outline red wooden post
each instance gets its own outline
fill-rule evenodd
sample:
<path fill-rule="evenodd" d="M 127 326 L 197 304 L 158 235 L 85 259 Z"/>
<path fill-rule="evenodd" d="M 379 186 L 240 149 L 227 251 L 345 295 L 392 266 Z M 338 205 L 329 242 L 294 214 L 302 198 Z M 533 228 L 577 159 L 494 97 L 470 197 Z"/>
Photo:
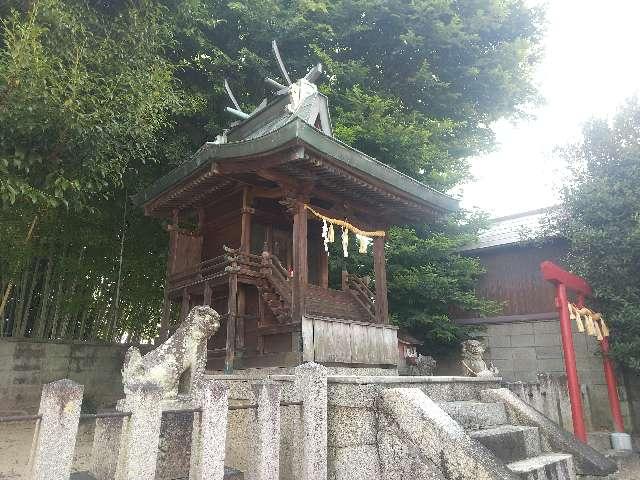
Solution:
<path fill-rule="evenodd" d="M 613 364 L 609 356 L 609 346 L 608 337 L 604 337 L 600 342 L 601 349 L 603 356 L 603 361 L 604 373 L 607 384 L 608 395 L 615 431 L 622 433 L 624 432 L 624 424 L 621 412 L 617 388 L 617 382 L 614 369 Z"/>
<path fill-rule="evenodd" d="M 544 279 L 556 284 L 557 295 L 556 300 L 560 315 L 561 331 L 567 377 L 572 410 L 572 414 L 575 436 L 586 443 L 586 434 L 583 417 L 583 412 L 571 330 L 571 321 L 569 317 L 568 307 L 567 288 L 573 289 L 577 293 L 578 301 L 578 307 L 583 308 L 585 297 L 592 295 L 592 290 L 588 283 L 581 278 L 568 272 L 548 260 L 541 263 L 541 269 Z M 612 362 L 609 356 L 609 345 L 607 336 L 602 338 L 600 344 L 603 355 L 603 364 L 613 422 L 616 432 L 623 433 L 624 427 L 617 390 L 617 382 Z M 617 442 L 623 441 L 618 438 Z"/>
<path fill-rule="evenodd" d="M 581 278 L 570 273 L 550 261 L 541 262 L 541 271 L 544 279 L 556 285 L 556 303 L 559 312 L 564 361 L 572 413 L 572 418 L 575 436 L 586 444 L 587 439 L 579 380 L 577 370 L 575 352 L 568 306 L 567 288 L 576 291 L 581 303 L 586 295 L 591 295 L 592 291 L 588 283 Z"/>
<path fill-rule="evenodd" d="M 557 283 L 556 288 L 557 294 L 556 299 L 559 312 L 562 343 L 564 354 L 564 360 L 571 406 L 574 435 L 585 444 L 587 441 L 586 430 L 578 375 L 577 370 L 575 353 L 572 334 L 571 321 L 569 316 L 567 291 L 564 283 Z"/>

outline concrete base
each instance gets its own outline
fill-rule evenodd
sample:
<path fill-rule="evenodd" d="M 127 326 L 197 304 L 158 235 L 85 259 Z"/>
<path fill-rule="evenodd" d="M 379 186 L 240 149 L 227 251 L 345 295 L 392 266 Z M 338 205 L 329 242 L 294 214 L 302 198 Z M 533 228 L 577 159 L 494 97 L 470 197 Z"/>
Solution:
<path fill-rule="evenodd" d="M 631 451 L 633 450 L 631 437 L 628 433 L 615 432 L 610 434 L 612 447 L 615 450 L 622 450 Z"/>

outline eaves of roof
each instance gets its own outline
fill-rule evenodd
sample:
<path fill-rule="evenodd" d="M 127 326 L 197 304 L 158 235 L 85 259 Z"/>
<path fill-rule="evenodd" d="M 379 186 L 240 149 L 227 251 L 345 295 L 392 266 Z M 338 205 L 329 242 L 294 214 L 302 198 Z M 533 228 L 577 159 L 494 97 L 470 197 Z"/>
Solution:
<path fill-rule="evenodd" d="M 318 153 L 334 159 L 340 163 L 367 176 L 373 177 L 431 207 L 444 212 L 457 210 L 459 201 L 428 186 L 347 145 L 332 137 L 326 135 L 298 118 L 294 118 L 282 127 L 261 137 L 243 141 L 221 144 L 207 142 L 188 160 L 178 167 L 158 180 L 148 188 L 132 197 L 134 204 L 141 205 L 152 200 L 198 171 L 203 169 L 217 160 L 241 158 L 273 152 L 295 143 L 304 145 Z"/>

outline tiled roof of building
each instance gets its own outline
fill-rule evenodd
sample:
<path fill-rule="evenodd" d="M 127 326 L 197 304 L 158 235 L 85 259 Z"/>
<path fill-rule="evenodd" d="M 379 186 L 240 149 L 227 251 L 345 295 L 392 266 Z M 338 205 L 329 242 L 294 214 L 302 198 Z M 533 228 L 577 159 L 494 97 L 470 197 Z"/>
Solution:
<path fill-rule="evenodd" d="M 480 233 L 477 241 L 461 249 L 461 251 L 472 251 L 501 246 L 517 244 L 532 238 L 538 234 L 542 227 L 544 219 L 552 208 L 543 208 L 502 217 L 491 219 L 488 228 Z"/>

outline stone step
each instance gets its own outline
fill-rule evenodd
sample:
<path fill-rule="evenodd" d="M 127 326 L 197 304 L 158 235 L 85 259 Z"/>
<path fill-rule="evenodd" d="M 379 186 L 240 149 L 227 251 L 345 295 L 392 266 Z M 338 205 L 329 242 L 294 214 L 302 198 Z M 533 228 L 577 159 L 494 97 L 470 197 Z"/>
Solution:
<path fill-rule="evenodd" d="M 229 467 L 225 467 L 223 480 L 244 480 L 244 474 L 240 471 Z M 70 480 L 96 480 L 96 478 L 90 473 L 86 471 L 81 472 L 75 472 L 70 475 Z M 188 477 L 181 477 L 174 480 L 188 480 Z"/>
<path fill-rule="evenodd" d="M 539 431 L 537 427 L 505 425 L 470 432 L 470 436 L 484 445 L 505 463 L 515 462 L 540 455 L 541 451 Z"/>
<path fill-rule="evenodd" d="M 570 454 L 556 453 L 549 453 L 507 464 L 507 468 L 523 480 L 575 480 L 575 476 L 572 457 Z"/>
<path fill-rule="evenodd" d="M 468 430 L 474 430 L 493 427 L 506 424 L 508 420 L 506 410 L 502 403 L 488 403 L 476 401 L 455 401 L 441 403 L 440 407 L 455 420 Z"/>

